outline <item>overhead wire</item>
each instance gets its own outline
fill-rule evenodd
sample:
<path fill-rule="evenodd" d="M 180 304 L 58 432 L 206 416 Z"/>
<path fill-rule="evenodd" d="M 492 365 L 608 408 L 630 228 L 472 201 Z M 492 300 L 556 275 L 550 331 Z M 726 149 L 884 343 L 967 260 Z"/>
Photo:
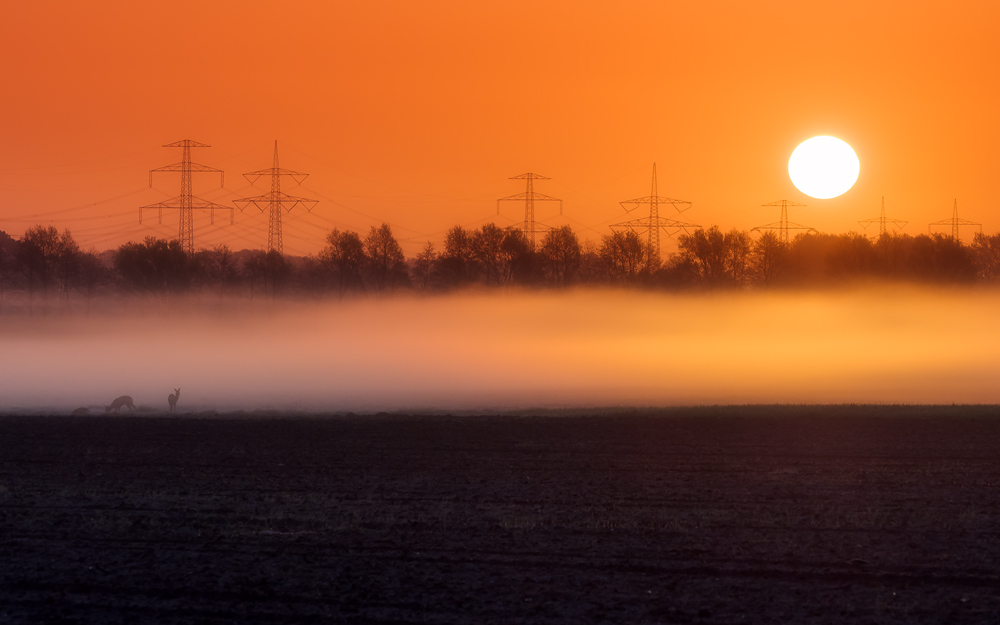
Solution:
<path fill-rule="evenodd" d="M 57 169 L 77 166 L 100 162 L 117 158 L 121 158 L 158 150 L 159 148 L 153 147 L 125 154 L 114 155 L 90 160 L 67 164 L 50 165 L 10 168 L 0 168 L 0 174 L 7 172 L 19 172 L 43 169 Z M 135 164 L 122 166 L 122 168 L 135 166 Z M 86 172 L 76 172 L 79 173 L 88 173 Z"/>
<path fill-rule="evenodd" d="M 65 213 L 101 205 L 126 198 L 146 191 L 149 187 L 145 187 L 108 199 L 67 208 L 50 211 L 46 211 L 29 215 L 20 215 L 12 217 L 0 217 L 0 222 L 17 220 L 31 218 L 38 218 Z"/>
<path fill-rule="evenodd" d="M 58 218 L 42 219 L 42 223 L 64 223 L 69 222 L 92 221 L 100 219 L 108 219 L 129 214 L 133 214 L 133 211 L 128 211 L 104 215 L 91 216 L 85 217 L 63 218 Z M 10 219 L 6 220 L 2 220 L 10 223 L 39 223 L 39 220 L 35 219 L 23 219 L 13 220 Z"/>
<path fill-rule="evenodd" d="M 351 212 L 355 213 L 379 223 L 387 223 L 393 227 L 409 231 L 426 236 L 426 234 L 414 229 L 387 221 L 367 214 L 331 198 L 312 188 L 304 185 L 300 185 L 308 192 L 319 196 L 320 198 Z"/>

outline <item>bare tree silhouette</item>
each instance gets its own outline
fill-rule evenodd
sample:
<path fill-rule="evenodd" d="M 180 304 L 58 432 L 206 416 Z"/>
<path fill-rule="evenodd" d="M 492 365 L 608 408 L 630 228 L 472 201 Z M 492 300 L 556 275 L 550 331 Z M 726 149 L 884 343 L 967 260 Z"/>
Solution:
<path fill-rule="evenodd" d="M 243 269 L 243 273 L 250 287 L 250 300 L 253 301 L 257 288 L 263 285 L 266 268 L 265 253 L 261 250 L 254 250 L 244 262 Z"/>
<path fill-rule="evenodd" d="M 193 270 L 191 260 L 177 240 L 168 241 L 147 236 L 142 243 L 129 242 L 119 247 L 115 255 L 114 263 L 115 269 L 121 279 L 120 283 L 128 290 L 139 293 L 154 294 L 176 293 L 188 290 L 191 285 Z"/>
<path fill-rule="evenodd" d="M 104 265 L 98 256 L 92 251 L 84 253 L 81 253 L 79 257 L 78 270 L 79 286 L 82 291 L 86 301 L 88 312 L 90 309 L 90 304 L 98 288 L 110 280 L 110 272 Z"/>
<path fill-rule="evenodd" d="M 826 253 L 826 272 L 829 279 L 837 282 L 841 282 L 874 276 L 880 272 L 878 252 L 871 240 L 865 236 L 854 232 L 850 232 L 845 235 L 833 237 Z"/>
<path fill-rule="evenodd" d="M 581 247 L 577 236 L 568 225 L 547 231 L 542 240 L 539 253 L 550 280 L 556 286 L 565 287 L 570 285 L 576 276 L 581 264 Z"/>
<path fill-rule="evenodd" d="M 71 288 L 75 285 L 79 270 L 81 253 L 78 245 L 69 231 L 65 230 L 59 238 L 55 261 L 55 272 L 63 299 L 68 300 Z"/>
<path fill-rule="evenodd" d="M 439 259 L 439 270 L 445 285 L 452 288 L 466 286 L 475 279 L 477 265 L 474 253 L 472 233 L 460 226 L 455 226 L 446 232 L 444 250 Z"/>
<path fill-rule="evenodd" d="M 486 280 L 487 287 L 501 285 L 502 281 L 501 275 L 502 271 L 501 266 L 502 246 L 505 234 L 503 229 L 492 223 L 487 223 L 473 233 L 471 239 L 471 247 L 472 255 L 478 263 Z"/>
<path fill-rule="evenodd" d="M 578 278 L 582 284 L 592 286 L 600 284 L 606 280 L 606 276 L 602 266 L 602 262 L 597 245 L 593 241 L 587 240 L 581 246 L 580 262 L 578 268 Z"/>
<path fill-rule="evenodd" d="M 220 300 L 224 297 L 227 285 L 233 282 L 237 276 L 236 266 L 232 251 L 228 245 L 222 244 L 213 248 L 215 259 L 215 266 L 220 287 Z"/>
<path fill-rule="evenodd" d="M 648 256 L 646 248 L 638 234 L 630 230 L 625 231 L 617 231 L 603 237 L 599 253 L 605 267 L 609 281 L 614 284 L 629 285 L 634 284 L 642 269 L 646 266 Z"/>
<path fill-rule="evenodd" d="M 908 261 L 912 277 L 922 281 L 941 283 L 970 283 L 975 280 L 976 270 L 971 252 L 959 240 L 947 235 L 935 234 L 931 236 L 922 234 L 912 238 Z"/>
<path fill-rule="evenodd" d="M 327 235 L 327 245 L 321 252 L 319 258 L 328 268 L 340 296 L 350 291 L 363 289 L 363 284 L 361 274 L 365 260 L 364 245 L 357 233 L 350 231 L 340 231 L 335 229 Z"/>
<path fill-rule="evenodd" d="M 438 259 L 434 244 L 428 241 L 413 262 L 413 280 L 417 287 L 423 290 L 429 289 L 432 285 L 435 267 Z"/>
<path fill-rule="evenodd" d="M 406 262 L 402 249 L 392 233 L 391 228 L 388 224 L 383 223 L 378 229 L 372 226 L 369 233 L 364 242 L 365 266 L 371 283 L 375 291 L 380 293 L 398 286 L 402 286 L 408 283 L 409 277 L 406 271 Z"/>
<path fill-rule="evenodd" d="M 753 262 L 754 272 L 759 282 L 765 287 L 772 285 L 780 271 L 786 250 L 786 246 L 781 240 L 777 232 L 772 230 L 764 232 L 753 245 Z"/>
<path fill-rule="evenodd" d="M 26 285 L 29 297 L 29 314 L 33 309 L 34 296 L 40 289 L 44 297 L 55 274 L 57 261 L 60 255 L 61 247 L 61 240 L 57 229 L 52 226 L 46 227 L 39 225 L 27 229 L 19 242 L 18 255 L 18 261 L 26 280 Z"/>
<path fill-rule="evenodd" d="M 741 289 L 749 285 L 752 275 L 752 250 L 753 242 L 749 232 L 739 230 L 734 228 L 724 236 L 725 248 L 725 259 L 724 263 L 728 279 L 735 288 Z"/>
<path fill-rule="evenodd" d="M 1000 234 L 995 234 L 991 236 L 980 233 L 976 233 L 970 250 L 972 255 L 978 277 L 982 280 L 992 282 L 1000 279 Z"/>
<path fill-rule="evenodd" d="M 700 228 L 689 234 L 681 234 L 678 238 L 679 254 L 691 260 L 701 285 L 708 288 L 717 288 L 725 285 L 729 282 L 727 274 L 727 260 L 729 256 L 727 248 L 726 237 L 717 226 L 713 226 L 706 230 Z"/>

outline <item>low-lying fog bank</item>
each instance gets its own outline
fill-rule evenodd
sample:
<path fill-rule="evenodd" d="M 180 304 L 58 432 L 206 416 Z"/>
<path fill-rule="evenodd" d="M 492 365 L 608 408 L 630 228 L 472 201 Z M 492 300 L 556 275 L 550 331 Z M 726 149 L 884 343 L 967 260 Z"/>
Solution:
<path fill-rule="evenodd" d="M 167 410 L 167 394 L 180 387 L 179 410 L 281 409 L 313 411 L 454 410 L 777 402 L 1000 403 L 1000 293 L 992 291 L 884 288 L 868 291 L 751 294 L 677 295 L 585 290 L 566 294 L 509 294 L 367 300 L 320 304 L 274 303 L 269 310 L 193 313 L 176 303 L 113 314 L 4 318 L 0 330 L 0 411 L 68 411 L 83 405 L 99 411 L 117 395 L 132 395 L 137 406 Z"/>

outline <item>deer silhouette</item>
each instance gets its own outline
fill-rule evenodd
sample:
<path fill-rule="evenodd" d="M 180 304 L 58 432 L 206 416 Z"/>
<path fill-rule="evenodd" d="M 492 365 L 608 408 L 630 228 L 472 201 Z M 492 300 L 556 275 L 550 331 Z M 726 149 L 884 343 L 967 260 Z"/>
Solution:
<path fill-rule="evenodd" d="M 170 411 L 174 411 L 180 394 L 180 389 L 176 387 L 174 394 L 171 394 L 167 397 Z"/>
<path fill-rule="evenodd" d="M 127 406 L 130 410 L 134 410 L 135 408 L 132 397 L 128 396 L 120 396 L 114 400 L 111 404 L 105 407 L 105 413 L 114 410 L 117 414 L 122 406 Z"/>

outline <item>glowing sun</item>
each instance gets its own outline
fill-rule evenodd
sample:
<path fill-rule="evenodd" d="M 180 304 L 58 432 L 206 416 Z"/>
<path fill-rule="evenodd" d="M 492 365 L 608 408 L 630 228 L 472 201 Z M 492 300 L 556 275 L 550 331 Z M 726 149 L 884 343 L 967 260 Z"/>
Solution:
<path fill-rule="evenodd" d="M 839 139 L 831 136 L 816 136 L 803 142 L 793 151 L 788 164 L 789 175 L 793 183 L 800 191 L 813 198 L 824 199 L 834 198 L 848 191 L 858 179 L 860 168 L 859 158 L 849 144 Z"/>

